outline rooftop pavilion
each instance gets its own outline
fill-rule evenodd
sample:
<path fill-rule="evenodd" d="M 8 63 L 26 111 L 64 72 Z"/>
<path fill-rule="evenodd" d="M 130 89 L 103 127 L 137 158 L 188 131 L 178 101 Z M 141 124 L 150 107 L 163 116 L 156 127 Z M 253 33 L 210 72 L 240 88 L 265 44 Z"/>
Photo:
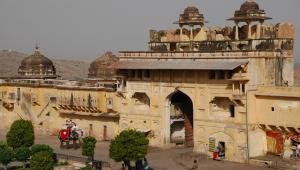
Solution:
<path fill-rule="evenodd" d="M 150 30 L 150 40 L 148 44 L 149 50 L 151 52 L 199 52 L 221 52 L 252 51 L 293 51 L 295 31 L 293 25 L 288 23 L 281 23 L 274 25 L 270 23 L 265 23 L 266 20 L 270 20 L 271 18 L 266 16 L 265 10 L 261 9 L 257 3 L 251 0 L 247 0 L 240 6 L 239 10 L 236 10 L 233 17 L 227 20 L 234 21 L 235 25 L 233 26 L 217 27 L 209 27 L 205 26 L 206 22 L 203 15 L 198 8 L 191 6 L 185 8 L 183 14 L 179 14 L 179 19 L 173 24 L 178 24 L 179 28 L 164 30 Z"/>

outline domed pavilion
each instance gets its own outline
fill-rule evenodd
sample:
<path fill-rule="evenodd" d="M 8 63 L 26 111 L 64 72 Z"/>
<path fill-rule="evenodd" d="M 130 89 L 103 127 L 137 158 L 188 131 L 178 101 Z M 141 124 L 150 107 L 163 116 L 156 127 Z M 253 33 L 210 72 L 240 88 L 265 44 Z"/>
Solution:
<path fill-rule="evenodd" d="M 18 74 L 23 77 L 30 78 L 40 78 L 44 79 L 49 78 L 56 78 L 56 69 L 52 61 L 39 52 L 39 49 L 37 45 L 33 54 L 25 58 L 21 61 L 21 64 L 18 69 Z"/>
<path fill-rule="evenodd" d="M 264 23 L 265 20 L 268 20 L 272 18 L 266 16 L 266 14 L 265 10 L 261 9 L 260 8 L 258 4 L 253 0 L 246 0 L 240 7 L 240 9 L 235 11 L 234 16 L 234 17 L 228 19 L 228 20 L 232 20 L 234 21 L 236 25 L 236 29 L 235 38 L 237 40 L 239 39 L 238 32 L 238 24 L 241 22 L 245 22 L 248 26 L 248 39 L 252 38 L 251 37 L 251 23 L 256 22 L 260 23 L 259 24 L 259 26 Z"/>
<path fill-rule="evenodd" d="M 90 78 L 105 79 L 110 79 L 115 75 L 116 71 L 115 69 L 109 68 L 109 66 L 117 61 L 118 61 L 118 57 L 116 56 L 111 52 L 107 52 L 95 60 L 90 64 L 88 77 Z"/>

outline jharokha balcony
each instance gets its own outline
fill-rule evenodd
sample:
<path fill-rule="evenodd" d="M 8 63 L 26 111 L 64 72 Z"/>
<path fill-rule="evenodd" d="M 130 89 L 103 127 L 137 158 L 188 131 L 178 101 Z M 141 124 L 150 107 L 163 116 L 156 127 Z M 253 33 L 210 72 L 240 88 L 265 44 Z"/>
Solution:
<path fill-rule="evenodd" d="M 71 115 L 73 114 L 83 116 L 93 116 L 98 117 L 115 118 L 119 118 L 119 114 L 115 112 L 102 112 L 99 108 L 95 107 L 78 106 L 72 105 L 65 105 L 59 104 L 57 109 L 59 112 L 59 113 Z"/>

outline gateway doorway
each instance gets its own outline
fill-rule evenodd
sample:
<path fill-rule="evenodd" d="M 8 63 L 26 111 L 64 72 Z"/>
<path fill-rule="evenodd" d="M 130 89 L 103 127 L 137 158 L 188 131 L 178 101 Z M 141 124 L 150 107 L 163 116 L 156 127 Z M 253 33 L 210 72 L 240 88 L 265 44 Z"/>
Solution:
<path fill-rule="evenodd" d="M 193 145 L 193 105 L 192 101 L 187 95 L 180 91 L 176 91 L 176 92 L 172 94 L 169 98 L 170 110 L 170 143 L 180 144 L 184 144 L 185 146 L 192 147 Z"/>

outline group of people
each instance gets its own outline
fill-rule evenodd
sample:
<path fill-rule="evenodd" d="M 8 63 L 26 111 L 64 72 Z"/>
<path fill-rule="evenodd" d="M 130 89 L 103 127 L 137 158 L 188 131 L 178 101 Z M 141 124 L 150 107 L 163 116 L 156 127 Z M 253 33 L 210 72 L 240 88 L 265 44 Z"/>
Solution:
<path fill-rule="evenodd" d="M 77 137 L 81 137 L 83 134 L 83 132 L 76 123 L 72 121 L 72 119 L 68 120 L 67 119 L 64 125 L 63 124 L 63 129 L 70 129 L 70 134 L 68 135 L 77 135 Z"/>
<path fill-rule="evenodd" d="M 294 157 L 295 157 L 299 158 L 300 156 L 300 143 L 298 143 L 294 146 L 295 148 L 294 153 Z"/>
<path fill-rule="evenodd" d="M 215 149 L 213 153 L 213 159 L 216 160 L 221 160 L 225 159 L 225 149 L 224 144 L 223 144 L 220 142 L 219 142 L 217 147 Z"/>
<path fill-rule="evenodd" d="M 148 162 L 146 158 L 142 159 L 144 160 L 141 159 L 136 161 L 135 164 L 135 168 L 131 168 L 130 163 L 130 161 L 124 161 L 124 163 L 122 165 L 122 170 L 128 170 L 126 169 L 130 170 L 134 169 L 135 170 L 150 170 L 151 168 L 149 166 Z"/>
<path fill-rule="evenodd" d="M 72 119 L 68 120 L 67 119 L 64 125 L 63 124 L 63 129 L 71 128 L 69 129 L 73 130 L 78 129 L 78 127 L 76 123 L 72 121 Z"/>

